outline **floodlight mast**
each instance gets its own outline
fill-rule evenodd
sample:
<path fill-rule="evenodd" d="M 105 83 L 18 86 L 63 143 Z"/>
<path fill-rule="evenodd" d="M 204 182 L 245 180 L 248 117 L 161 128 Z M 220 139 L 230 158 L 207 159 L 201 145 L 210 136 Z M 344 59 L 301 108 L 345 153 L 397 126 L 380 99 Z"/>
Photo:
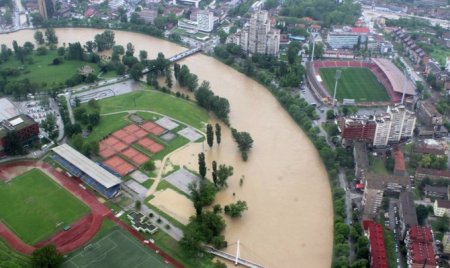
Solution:
<path fill-rule="evenodd" d="M 340 78 L 342 74 L 342 70 L 338 69 L 337 71 L 336 69 L 335 78 L 335 84 L 333 98 L 332 104 L 333 108 L 335 106 L 335 102 L 337 89 L 338 81 Z"/>

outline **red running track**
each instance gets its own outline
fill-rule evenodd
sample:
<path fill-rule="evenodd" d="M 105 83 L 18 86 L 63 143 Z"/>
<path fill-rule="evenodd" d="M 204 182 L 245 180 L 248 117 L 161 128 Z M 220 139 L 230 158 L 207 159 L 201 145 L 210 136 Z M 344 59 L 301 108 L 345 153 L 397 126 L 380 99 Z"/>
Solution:
<path fill-rule="evenodd" d="M 50 175 L 57 182 L 81 200 L 91 208 L 91 213 L 71 225 L 71 229 L 67 231 L 60 231 L 49 238 L 40 242 L 34 246 L 28 245 L 19 238 L 8 228 L 0 222 L 0 234 L 12 248 L 24 254 L 30 255 L 35 249 L 48 244 L 54 244 L 60 252 L 67 253 L 76 249 L 84 245 L 90 241 L 100 229 L 104 218 L 106 217 L 116 223 L 118 226 L 127 231 L 140 241 L 145 239 L 140 233 L 124 223 L 114 216 L 106 206 L 99 202 L 96 196 L 92 192 L 84 190 L 79 186 L 80 182 L 57 171 L 51 166 L 45 163 L 32 161 L 18 161 L 20 162 L 9 163 L 0 165 L 0 175 L 15 174 L 11 170 L 19 167 L 38 168 Z M 166 260 L 166 262 L 178 268 L 183 268 L 184 266 L 152 243 L 144 245 L 155 251 Z M 3 178 L 9 179 L 7 176 Z"/>

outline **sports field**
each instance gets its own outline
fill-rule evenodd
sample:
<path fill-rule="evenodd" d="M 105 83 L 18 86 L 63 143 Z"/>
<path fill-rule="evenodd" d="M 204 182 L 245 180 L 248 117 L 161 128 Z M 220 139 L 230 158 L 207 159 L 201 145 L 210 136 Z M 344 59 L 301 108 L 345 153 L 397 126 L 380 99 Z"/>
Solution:
<path fill-rule="evenodd" d="M 378 81 L 375 75 L 367 68 L 320 68 L 320 75 L 324 84 L 331 96 L 333 96 L 333 94 L 335 83 L 335 74 L 338 69 L 342 70 L 342 74 L 338 84 L 336 97 L 340 102 L 344 99 L 354 99 L 358 102 L 373 101 L 389 101 L 390 99 L 385 89 Z"/>
<path fill-rule="evenodd" d="M 7 182 L 0 181 L 0 220 L 5 224 L 25 242 L 29 244 L 34 244 L 52 235 L 55 231 L 59 230 L 80 218 L 89 212 L 89 208 L 83 203 L 55 182 L 43 172 L 38 169 L 33 169 Z"/>
<path fill-rule="evenodd" d="M 131 267 L 136 268 L 153 267 L 151 268 L 167 267 L 162 257 L 158 255 L 150 249 L 145 246 L 129 234 L 121 229 L 116 229 L 99 240 L 88 245 L 80 249 L 61 266 L 64 268 L 114 268 Z"/>

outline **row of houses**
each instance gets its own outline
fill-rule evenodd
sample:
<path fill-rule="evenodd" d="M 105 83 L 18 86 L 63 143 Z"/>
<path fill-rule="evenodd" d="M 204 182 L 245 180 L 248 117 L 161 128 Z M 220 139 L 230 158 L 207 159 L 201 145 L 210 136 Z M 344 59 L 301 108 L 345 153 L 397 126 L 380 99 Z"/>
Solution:
<path fill-rule="evenodd" d="M 407 33 L 400 28 L 396 29 L 392 32 L 393 36 L 393 40 L 401 44 L 403 48 L 405 53 L 410 59 L 412 61 L 418 66 L 421 62 L 425 65 L 429 63 L 430 59 L 423 49 L 418 46 L 408 33 Z"/>

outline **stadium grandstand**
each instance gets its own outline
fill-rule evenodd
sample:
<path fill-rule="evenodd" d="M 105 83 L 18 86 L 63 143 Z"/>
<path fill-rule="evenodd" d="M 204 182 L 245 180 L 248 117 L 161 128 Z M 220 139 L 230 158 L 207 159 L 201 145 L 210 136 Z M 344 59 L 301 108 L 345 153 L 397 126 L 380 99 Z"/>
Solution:
<path fill-rule="evenodd" d="M 320 74 L 320 68 L 347 68 L 351 67 L 356 68 L 368 68 L 376 77 L 386 90 L 392 103 L 399 103 L 401 100 L 404 90 L 406 97 L 416 95 L 415 86 L 409 79 L 405 79 L 405 76 L 389 59 L 375 58 L 368 61 L 349 60 L 345 61 L 339 60 L 319 60 L 312 62 L 307 62 L 307 81 L 317 98 L 327 104 L 331 103 L 332 98 L 325 87 Z"/>
<path fill-rule="evenodd" d="M 120 191 L 120 186 L 121 180 L 100 166 L 65 143 L 52 149 L 55 154 L 52 156 L 53 160 L 60 164 L 70 174 L 81 179 L 86 184 L 105 197 L 109 199 L 115 197 Z"/>

